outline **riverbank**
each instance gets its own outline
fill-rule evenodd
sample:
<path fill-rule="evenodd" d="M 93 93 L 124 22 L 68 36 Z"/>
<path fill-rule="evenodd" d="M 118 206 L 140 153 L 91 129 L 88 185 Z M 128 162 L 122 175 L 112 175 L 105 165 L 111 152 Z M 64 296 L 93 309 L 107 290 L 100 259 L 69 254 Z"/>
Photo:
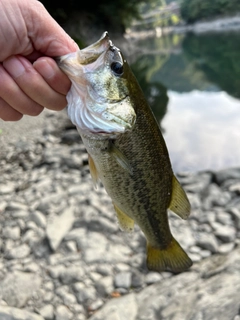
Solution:
<path fill-rule="evenodd" d="M 137 226 L 133 234 L 128 235 L 119 230 L 111 201 L 102 187 L 95 190 L 92 183 L 87 162 L 87 155 L 76 130 L 71 124 L 64 112 L 55 112 L 45 111 L 40 118 L 35 118 L 36 131 L 28 126 L 33 118 L 10 124 L 11 131 L 1 121 L 1 146 L 5 143 L 3 152 L 1 147 L 0 160 L 1 179 L 0 184 L 0 247 L 1 251 L 0 270 L 0 313 L 4 318 L 36 320 L 105 320 L 122 319 L 135 320 L 182 319 L 189 320 L 203 317 L 207 320 L 216 318 L 221 320 L 230 319 L 239 320 L 239 297 L 235 293 L 240 291 L 240 284 L 238 280 L 240 276 L 240 168 L 228 169 L 217 172 L 181 173 L 178 177 L 187 192 L 192 205 L 192 213 L 188 220 L 184 221 L 171 214 L 170 221 L 172 232 L 194 261 L 193 267 L 187 272 L 177 275 L 166 272 L 160 274 L 148 271 L 145 264 L 145 239 Z"/>
<path fill-rule="evenodd" d="M 177 33 L 177 34 L 182 33 L 187 33 L 191 32 L 197 34 L 207 33 L 214 32 L 221 32 L 240 31 L 240 14 L 234 15 L 236 16 L 217 18 L 212 20 L 204 21 L 197 22 L 193 24 L 185 24 L 177 26 L 164 27 L 162 28 L 158 27 L 148 30 L 140 31 L 136 31 L 132 28 L 127 29 L 126 34 L 126 39 L 140 39 L 148 37 L 160 37 L 168 34 Z"/>

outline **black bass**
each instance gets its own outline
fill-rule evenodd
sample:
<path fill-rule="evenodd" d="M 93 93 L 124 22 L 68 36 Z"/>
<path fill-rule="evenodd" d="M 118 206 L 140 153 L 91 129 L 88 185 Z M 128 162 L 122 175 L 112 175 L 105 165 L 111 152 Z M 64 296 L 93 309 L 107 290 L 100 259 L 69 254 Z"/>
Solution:
<path fill-rule="evenodd" d="M 68 115 L 77 128 L 89 155 L 89 165 L 94 184 L 100 179 L 113 202 L 120 228 L 126 231 L 132 231 L 136 222 L 147 238 L 147 265 L 150 270 L 160 271 L 169 270 L 173 272 L 181 272 L 192 266 L 192 261 L 171 234 L 169 226 L 167 209 L 169 209 L 185 220 L 190 213 L 190 205 L 186 195 L 173 173 L 166 145 L 158 125 L 130 68 L 120 50 L 112 44 L 106 31 L 99 41 L 90 46 L 59 58 L 59 66 L 68 76 L 73 83 L 67 96 L 68 104 Z"/>

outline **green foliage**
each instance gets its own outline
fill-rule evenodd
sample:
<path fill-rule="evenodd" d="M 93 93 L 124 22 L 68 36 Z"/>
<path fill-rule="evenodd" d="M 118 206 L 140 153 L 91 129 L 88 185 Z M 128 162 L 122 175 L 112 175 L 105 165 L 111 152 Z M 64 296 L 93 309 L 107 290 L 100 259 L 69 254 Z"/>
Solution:
<path fill-rule="evenodd" d="M 238 0 L 182 0 L 181 5 L 181 14 L 183 18 L 186 22 L 191 23 L 195 22 L 195 21 L 207 18 L 211 18 L 216 16 L 229 14 L 233 14 L 239 11 L 240 11 L 240 1 Z"/>
<path fill-rule="evenodd" d="M 125 28 L 129 26 L 130 22 L 135 18 L 139 18 L 139 5 L 145 1 L 133 0 L 116 0 L 86 1 L 72 0 L 64 1 L 63 3 L 56 0 L 43 0 L 41 1 L 50 13 L 59 23 L 64 24 L 65 21 L 71 18 L 71 14 L 77 12 L 85 13 L 90 16 L 93 24 L 97 24 L 103 27 L 110 27 L 115 30 L 124 32 Z M 156 0 L 148 0 L 149 1 L 146 2 L 150 4 Z"/>
<path fill-rule="evenodd" d="M 181 5 L 181 13 L 184 20 L 189 23 L 192 23 L 198 20 L 201 20 L 206 18 L 210 18 L 221 15 L 232 14 L 237 12 L 240 11 L 240 1 L 238 0 L 186 0 L 182 0 Z"/>

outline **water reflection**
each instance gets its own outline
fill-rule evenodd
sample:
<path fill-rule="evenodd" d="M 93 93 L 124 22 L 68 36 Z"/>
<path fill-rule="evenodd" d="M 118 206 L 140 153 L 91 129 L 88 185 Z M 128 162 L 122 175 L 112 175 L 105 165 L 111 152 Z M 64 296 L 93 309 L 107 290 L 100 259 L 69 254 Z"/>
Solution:
<path fill-rule="evenodd" d="M 175 172 L 185 170 L 189 171 L 212 169 L 219 169 L 227 167 L 240 165 L 240 101 L 233 98 L 240 98 L 240 65 L 239 61 L 240 47 L 240 33 L 236 33 L 211 34 L 198 36 L 194 35 L 173 35 L 163 38 L 150 38 L 139 41 L 135 45 L 142 49 L 142 54 L 132 63 L 132 67 L 155 114 L 164 131 Z"/>

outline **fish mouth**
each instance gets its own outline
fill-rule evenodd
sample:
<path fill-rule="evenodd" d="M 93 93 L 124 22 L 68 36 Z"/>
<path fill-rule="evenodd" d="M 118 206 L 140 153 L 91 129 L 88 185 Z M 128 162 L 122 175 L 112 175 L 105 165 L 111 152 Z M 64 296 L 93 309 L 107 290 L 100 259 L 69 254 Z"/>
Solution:
<path fill-rule="evenodd" d="M 107 31 L 105 31 L 102 35 L 99 40 L 85 48 L 77 51 L 77 55 L 76 56 L 76 52 L 64 55 L 55 59 L 57 62 L 59 66 L 66 74 L 70 76 L 74 76 L 74 71 L 73 65 L 77 70 L 79 67 L 79 65 L 85 66 L 93 63 L 105 52 L 112 47 L 114 47 L 110 39 Z"/>
<path fill-rule="evenodd" d="M 112 46 L 112 43 L 110 39 L 107 31 L 105 31 L 100 38 L 100 39 L 91 45 L 83 49 L 79 52 L 78 59 L 80 64 L 84 65 L 89 64 L 94 62 L 105 52 Z"/>

